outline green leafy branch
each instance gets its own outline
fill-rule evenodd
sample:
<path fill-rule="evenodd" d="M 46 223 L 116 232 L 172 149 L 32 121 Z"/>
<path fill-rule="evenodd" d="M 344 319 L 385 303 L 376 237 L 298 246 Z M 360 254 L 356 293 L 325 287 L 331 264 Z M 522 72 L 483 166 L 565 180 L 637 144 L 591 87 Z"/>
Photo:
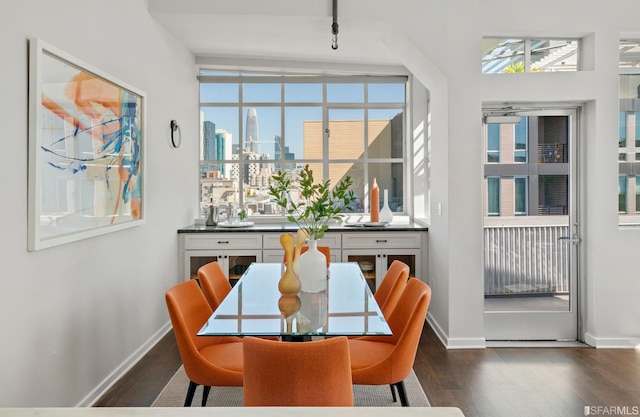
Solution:
<path fill-rule="evenodd" d="M 298 202 L 291 198 L 290 191 L 293 187 L 291 178 L 285 173 L 281 171 L 272 176 L 272 182 L 269 188 L 269 193 L 275 200 L 277 205 L 283 208 L 288 220 L 295 223 L 300 227 L 307 227 L 310 239 L 319 239 L 323 237 L 330 220 L 340 220 L 342 216 L 342 210 L 352 210 L 351 203 L 355 201 L 355 193 L 349 188 L 354 184 L 350 176 L 346 176 L 331 190 L 330 181 L 315 183 L 312 170 L 306 164 L 299 175 L 298 181 L 301 198 Z"/>

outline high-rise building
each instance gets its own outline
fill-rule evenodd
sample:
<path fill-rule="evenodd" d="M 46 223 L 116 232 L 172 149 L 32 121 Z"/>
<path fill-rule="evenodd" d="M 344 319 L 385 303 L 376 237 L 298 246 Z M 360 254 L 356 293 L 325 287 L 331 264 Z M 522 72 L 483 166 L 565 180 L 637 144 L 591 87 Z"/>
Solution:
<path fill-rule="evenodd" d="M 258 125 L 257 117 L 257 113 L 255 108 L 249 108 L 247 112 L 246 122 L 245 135 L 244 149 L 246 149 L 250 152 L 256 155 L 260 155 L 259 148 Z"/>
<path fill-rule="evenodd" d="M 203 151 L 202 156 L 203 160 L 216 160 L 216 154 L 215 149 L 216 145 L 215 134 L 215 123 L 208 121 L 203 121 L 203 132 L 202 141 Z"/>
<path fill-rule="evenodd" d="M 218 159 L 227 160 L 232 160 L 232 134 L 224 129 L 218 129 L 215 131 L 216 143 L 215 145 L 216 155 Z M 220 164 L 220 172 L 222 177 L 226 178 L 230 178 L 231 173 L 228 164 Z"/>
<path fill-rule="evenodd" d="M 216 150 L 215 123 L 208 121 L 204 121 L 202 124 L 202 161 L 211 161 L 216 159 Z M 200 168 L 200 173 L 202 178 L 205 178 L 207 171 L 217 170 L 217 165 L 207 162 L 202 162 Z"/>
<path fill-rule="evenodd" d="M 275 154 L 274 159 L 278 160 L 282 159 L 281 158 L 284 151 L 284 160 L 291 160 L 295 159 L 295 154 L 290 152 L 288 146 L 282 147 L 282 139 L 280 135 L 274 135 Z M 290 163 L 286 163 L 284 170 L 290 170 L 294 168 L 296 164 Z M 276 167 L 279 168 L 281 164 L 276 164 Z"/>

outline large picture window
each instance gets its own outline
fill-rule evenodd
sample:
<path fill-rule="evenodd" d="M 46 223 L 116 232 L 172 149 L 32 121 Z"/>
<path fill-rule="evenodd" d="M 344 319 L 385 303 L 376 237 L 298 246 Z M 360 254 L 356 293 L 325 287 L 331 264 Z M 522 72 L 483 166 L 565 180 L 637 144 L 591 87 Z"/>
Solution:
<path fill-rule="evenodd" d="M 374 177 L 380 189 L 388 189 L 390 209 L 397 213 L 404 213 L 407 194 L 405 188 L 407 149 L 405 135 L 406 91 L 407 76 L 312 76 L 259 74 L 233 72 L 200 71 L 201 150 L 200 159 L 200 199 L 203 209 L 212 202 L 217 205 L 231 205 L 245 209 L 250 216 L 278 215 L 279 209 L 268 193 L 269 182 L 273 174 L 283 170 L 296 179 L 298 171 L 308 164 L 313 171 L 316 182 L 329 180 L 333 186 L 347 175 L 351 177 L 357 200 L 351 211 L 358 213 L 370 212 L 368 192 Z"/>

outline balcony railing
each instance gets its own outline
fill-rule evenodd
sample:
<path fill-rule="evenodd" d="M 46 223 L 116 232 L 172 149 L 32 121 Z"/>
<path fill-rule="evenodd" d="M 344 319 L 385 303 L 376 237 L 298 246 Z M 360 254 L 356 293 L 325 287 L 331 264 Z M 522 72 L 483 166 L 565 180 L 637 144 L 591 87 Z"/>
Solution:
<path fill-rule="evenodd" d="M 568 254 L 569 246 L 565 240 L 559 240 L 560 237 L 567 236 L 569 232 L 568 226 L 548 225 L 515 225 L 513 226 L 485 226 L 484 236 L 485 242 L 485 269 L 484 273 L 485 295 L 492 296 L 521 295 L 562 294 L 569 293 L 569 275 Z"/>

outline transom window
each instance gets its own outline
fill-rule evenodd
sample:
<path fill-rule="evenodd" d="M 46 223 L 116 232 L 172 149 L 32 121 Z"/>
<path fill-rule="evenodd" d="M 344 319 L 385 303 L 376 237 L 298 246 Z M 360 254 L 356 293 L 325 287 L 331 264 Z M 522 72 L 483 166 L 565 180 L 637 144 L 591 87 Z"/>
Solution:
<path fill-rule="evenodd" d="M 212 202 L 217 205 L 232 205 L 245 209 L 250 216 L 279 215 L 279 208 L 267 193 L 271 176 L 279 171 L 287 172 L 294 178 L 306 164 L 310 165 L 316 182 L 329 180 L 333 186 L 347 175 L 353 180 L 353 189 L 357 197 L 351 212 L 366 213 L 370 212 L 368 191 L 375 177 L 380 190 L 387 189 L 391 211 L 403 214 L 406 195 L 404 162 L 407 158 L 405 133 L 406 93 L 407 76 L 318 76 L 200 71 L 201 148 L 200 165 L 201 207 L 206 207 Z M 291 198 L 298 197 L 294 191 Z"/>
<path fill-rule="evenodd" d="M 484 37 L 482 47 L 482 74 L 501 73 L 538 72 L 578 71 L 579 39 L 552 39 Z"/>

